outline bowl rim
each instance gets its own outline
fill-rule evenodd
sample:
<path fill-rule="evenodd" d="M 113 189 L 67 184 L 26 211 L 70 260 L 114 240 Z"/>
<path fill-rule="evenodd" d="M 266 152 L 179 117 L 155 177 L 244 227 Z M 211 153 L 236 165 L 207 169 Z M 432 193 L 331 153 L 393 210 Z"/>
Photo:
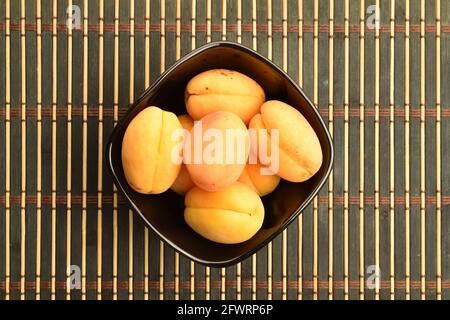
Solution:
<path fill-rule="evenodd" d="M 221 40 L 207 43 L 190 52 L 175 62 L 168 68 L 133 102 L 125 113 L 117 122 L 109 136 L 105 149 L 105 157 L 106 165 L 115 185 L 128 204 L 156 234 L 158 238 L 168 244 L 178 252 L 192 260 L 206 266 L 215 267 L 225 267 L 230 266 L 242 261 L 255 253 L 264 247 L 289 226 L 302 212 L 311 202 L 323 187 L 331 172 L 334 160 L 334 150 L 332 138 L 326 125 L 316 106 L 312 102 L 304 92 L 302 88 L 282 69 L 272 61 L 250 48 L 241 44 L 231 41 Z M 146 218 L 140 210 L 128 196 L 124 189 L 123 185 L 118 178 L 112 163 L 112 148 L 120 127 L 122 126 L 124 121 L 129 117 L 133 109 L 153 91 L 158 88 L 161 84 L 172 71 L 195 56 L 205 51 L 217 47 L 229 47 L 251 55 L 269 65 L 274 69 L 300 93 L 316 116 L 325 133 L 328 149 L 329 147 L 330 160 L 325 172 L 318 184 L 299 207 L 283 223 L 273 234 L 250 250 L 235 257 L 224 261 L 210 261 L 199 258 L 187 252 L 182 248 L 175 244 L 160 233 L 158 229 L 151 224 Z"/>

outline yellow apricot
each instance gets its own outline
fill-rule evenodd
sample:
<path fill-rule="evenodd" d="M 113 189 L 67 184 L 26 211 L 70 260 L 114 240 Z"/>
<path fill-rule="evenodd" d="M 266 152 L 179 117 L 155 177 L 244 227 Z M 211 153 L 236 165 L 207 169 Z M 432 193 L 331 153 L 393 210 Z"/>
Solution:
<path fill-rule="evenodd" d="M 278 160 L 278 165 L 272 166 L 277 159 L 271 159 L 271 164 L 267 163 L 267 159 L 262 159 L 260 153 L 258 153 L 258 158 L 263 165 L 274 167 L 278 167 L 277 174 L 284 179 L 293 182 L 301 182 L 310 178 L 320 169 L 323 158 L 322 151 L 319 140 L 314 130 L 309 123 L 298 110 L 285 103 L 280 101 L 272 100 L 264 103 L 261 108 L 261 113 L 254 116 L 250 123 L 249 128 L 258 132 L 256 142 L 252 141 L 252 152 L 258 152 L 261 148 L 260 143 L 264 142 L 260 135 L 263 134 L 267 139 L 267 143 L 269 154 L 269 158 L 278 151 L 279 155 Z M 278 146 L 275 140 L 272 142 L 273 129 L 277 130 L 279 139 Z M 272 150 L 272 145 L 277 149 Z"/>
<path fill-rule="evenodd" d="M 189 143 L 185 143 L 183 154 L 184 160 L 193 182 L 198 186 L 208 191 L 216 191 L 226 187 L 237 181 L 243 170 L 247 161 L 250 147 L 250 139 L 246 126 L 238 116 L 233 113 L 225 111 L 218 111 L 207 115 L 200 120 L 196 122 L 190 132 L 190 139 Z"/>
<path fill-rule="evenodd" d="M 178 175 L 181 165 L 173 160 L 172 154 L 175 148 L 181 149 L 179 141 L 172 139 L 172 135 L 175 130 L 181 130 L 181 125 L 174 113 L 165 111 L 157 107 L 152 106 L 146 108 L 137 114 L 131 121 L 126 129 L 122 143 L 122 148 L 121 153 L 123 170 L 128 184 L 137 192 L 148 194 L 158 194 L 167 190 L 172 184 Z"/>
<path fill-rule="evenodd" d="M 187 224 L 196 232 L 207 239 L 220 243 L 231 244 L 243 242 L 254 236 L 261 227 L 264 219 L 264 206 L 258 194 L 251 188 L 245 184 L 240 182 L 237 182 L 220 191 L 214 192 L 209 192 L 197 187 L 195 187 L 188 192 L 185 197 L 185 206 L 184 217 Z"/>
<path fill-rule="evenodd" d="M 183 163 L 181 166 L 180 172 L 171 187 L 172 190 L 179 194 L 183 195 L 194 186 L 194 184 L 187 169 L 185 164 Z M 177 117 L 183 128 L 190 131 L 194 124 L 192 118 L 188 115 L 181 115 Z"/>
<path fill-rule="evenodd" d="M 265 94 L 261 86 L 255 81 L 249 77 L 239 72 L 225 69 L 213 69 L 199 74 L 190 80 L 185 91 L 185 100 L 187 111 L 194 120 L 198 120 L 211 112 L 220 111 L 229 111 L 234 113 L 240 117 L 246 125 L 250 120 L 255 114 L 259 112 L 261 106 L 265 100 Z"/>
<path fill-rule="evenodd" d="M 263 167 L 258 163 L 254 164 L 247 164 L 238 181 L 245 183 L 251 187 L 257 192 L 259 196 L 264 196 L 270 193 L 275 190 L 278 185 L 280 181 L 280 177 L 275 174 L 269 174 L 269 172 L 262 172 Z"/>

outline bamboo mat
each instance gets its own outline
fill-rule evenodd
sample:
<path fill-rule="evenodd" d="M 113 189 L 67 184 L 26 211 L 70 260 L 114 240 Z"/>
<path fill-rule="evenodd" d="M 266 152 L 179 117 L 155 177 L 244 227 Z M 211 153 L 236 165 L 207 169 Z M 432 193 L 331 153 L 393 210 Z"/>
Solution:
<path fill-rule="evenodd" d="M 410 299 L 450 299 L 450 293 L 450 35 L 450 1 L 400 0 L 363 1 L 337 0 L 322 1 L 180 0 L 175 1 L 113 0 L 1 0 L 0 9 L 0 299 Z M 320 110 L 334 137 L 335 165 L 329 181 L 314 201 L 285 232 L 251 258 L 226 269 L 206 268 L 190 261 L 159 241 L 129 209 L 114 187 L 103 162 L 103 150 L 113 126 L 131 103 L 174 61 L 204 43 L 222 39 L 241 42 L 275 61 L 299 83 Z M 71 4 L 80 7 L 81 28 L 72 30 L 66 26 L 66 10 Z M 372 30 L 366 23 L 371 15 L 369 5 L 379 5 L 381 26 Z M 66 280 L 78 266 L 81 274 L 80 289 L 67 287 Z M 381 282 L 378 289 L 371 286 L 374 265 L 379 266 Z"/>

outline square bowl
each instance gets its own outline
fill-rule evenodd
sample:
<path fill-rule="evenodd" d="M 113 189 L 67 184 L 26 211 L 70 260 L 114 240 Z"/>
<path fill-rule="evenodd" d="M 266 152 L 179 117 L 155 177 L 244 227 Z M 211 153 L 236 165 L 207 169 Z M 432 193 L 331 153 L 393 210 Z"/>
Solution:
<path fill-rule="evenodd" d="M 256 52 L 242 45 L 226 41 L 210 42 L 180 59 L 164 72 L 134 103 L 120 120 L 114 129 L 106 147 L 106 162 L 115 184 L 132 209 L 140 215 L 144 221 L 160 238 L 182 254 L 199 263 L 214 267 L 225 267 L 243 260 L 262 248 L 289 225 L 299 215 L 318 193 L 325 182 L 331 170 L 333 161 L 333 151 L 332 140 L 325 124 L 313 104 L 306 96 L 301 89 L 288 75 L 272 62 Z M 216 68 L 222 68 L 236 70 L 254 79 L 264 88 L 267 100 L 275 99 L 283 101 L 298 109 L 309 122 L 318 136 L 323 153 L 323 162 L 319 171 L 310 179 L 302 183 L 292 183 L 282 180 L 274 192 L 262 198 L 265 209 L 265 216 L 262 228 L 250 240 L 237 244 L 219 244 L 206 239 L 194 232 L 184 221 L 184 197 L 170 190 L 158 195 L 146 195 L 135 192 L 126 182 L 121 161 L 122 140 L 127 126 L 136 115 L 147 106 L 154 105 L 178 115 L 187 113 L 184 100 L 184 90 L 189 80 L 200 72 Z"/>

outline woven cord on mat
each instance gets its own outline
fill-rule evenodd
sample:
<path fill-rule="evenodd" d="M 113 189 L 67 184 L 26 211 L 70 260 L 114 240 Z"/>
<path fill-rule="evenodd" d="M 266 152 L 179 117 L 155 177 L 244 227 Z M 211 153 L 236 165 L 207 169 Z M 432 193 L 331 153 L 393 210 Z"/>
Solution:
<path fill-rule="evenodd" d="M 450 136 L 450 94 L 440 88 L 450 77 L 449 61 L 450 39 L 450 2 L 444 1 L 407 0 L 343 1 L 203 0 L 193 1 L 97 0 L 6 0 L 0 2 L 0 79 L 0 159 L 0 299 L 450 299 L 449 221 L 450 191 Z M 113 185 L 103 161 L 103 151 L 110 132 L 131 103 L 168 67 L 185 54 L 207 42 L 223 39 L 239 42 L 270 58 L 296 80 L 312 100 L 327 123 L 334 140 L 335 164 L 327 184 L 300 217 L 265 248 L 237 265 L 220 269 L 204 267 L 189 260 L 158 239 L 127 206 Z M 79 273 L 81 282 L 71 282 Z"/>

